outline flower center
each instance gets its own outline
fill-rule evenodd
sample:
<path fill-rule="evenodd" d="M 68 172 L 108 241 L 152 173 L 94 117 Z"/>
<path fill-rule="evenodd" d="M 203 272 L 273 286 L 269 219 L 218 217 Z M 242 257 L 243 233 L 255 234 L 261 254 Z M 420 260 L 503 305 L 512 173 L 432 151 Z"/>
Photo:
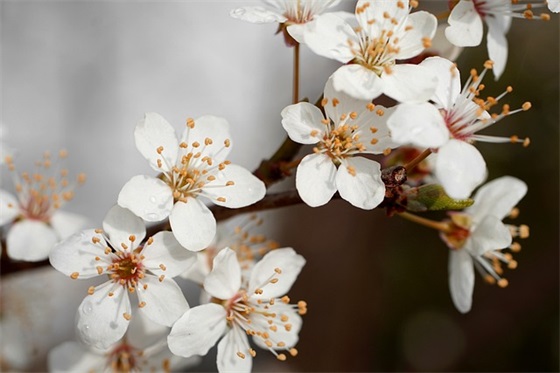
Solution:
<path fill-rule="evenodd" d="M 138 371 L 140 367 L 141 351 L 128 344 L 124 341 L 108 353 L 107 363 L 114 373 L 121 372 L 126 373 L 134 371 Z"/>
<path fill-rule="evenodd" d="M 45 222 L 49 221 L 53 213 L 65 203 L 73 199 L 75 185 L 70 182 L 67 169 L 60 170 L 57 166 L 58 172 L 53 171 L 53 163 L 50 153 L 46 152 L 43 156 L 43 160 L 35 162 L 36 170 L 32 175 L 24 171 L 19 177 L 15 174 L 15 187 L 18 197 L 21 213 L 20 218 L 38 220 Z M 7 157 L 5 161 L 10 171 L 15 172 L 15 166 L 11 157 Z M 85 182 L 85 174 L 79 174 L 76 181 L 80 185 Z M 62 149 L 59 153 L 59 162 L 67 157 L 67 152 Z"/>
<path fill-rule="evenodd" d="M 138 281 L 144 278 L 144 267 L 142 263 L 143 257 L 137 254 L 123 251 L 117 251 L 110 267 L 112 273 L 110 275 L 114 282 L 118 282 L 124 286 L 134 287 L 137 285 Z"/>
<path fill-rule="evenodd" d="M 451 248 L 457 250 L 462 249 L 470 235 L 470 229 L 472 225 L 472 218 L 468 215 L 459 213 L 451 214 L 451 220 L 449 223 L 449 231 L 441 233 L 441 237 L 447 244 Z"/>

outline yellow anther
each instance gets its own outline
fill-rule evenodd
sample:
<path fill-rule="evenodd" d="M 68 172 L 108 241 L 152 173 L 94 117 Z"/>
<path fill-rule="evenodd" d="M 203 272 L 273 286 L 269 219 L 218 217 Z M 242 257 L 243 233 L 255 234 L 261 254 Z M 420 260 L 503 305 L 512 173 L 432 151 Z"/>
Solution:
<path fill-rule="evenodd" d="M 507 287 L 509 283 L 508 282 L 506 279 L 502 278 L 497 282 L 497 283 L 499 287 L 503 288 Z"/>
<path fill-rule="evenodd" d="M 159 146 L 156 150 L 158 154 L 161 154 L 163 152 L 164 148 L 163 146 Z"/>
<path fill-rule="evenodd" d="M 78 272 L 74 272 L 69 276 L 73 279 L 77 279 L 79 277 L 79 273 Z"/>
<path fill-rule="evenodd" d="M 94 286 L 90 286 L 88 289 L 88 293 L 89 295 L 93 295 L 95 291 L 95 287 Z"/>
<path fill-rule="evenodd" d="M 277 359 L 281 361 L 285 361 L 286 359 L 286 355 L 282 353 L 280 354 L 278 354 Z"/>
<path fill-rule="evenodd" d="M 131 319 L 131 315 L 125 312 L 124 314 L 123 312 L 123 316 L 126 320 L 130 320 Z"/>

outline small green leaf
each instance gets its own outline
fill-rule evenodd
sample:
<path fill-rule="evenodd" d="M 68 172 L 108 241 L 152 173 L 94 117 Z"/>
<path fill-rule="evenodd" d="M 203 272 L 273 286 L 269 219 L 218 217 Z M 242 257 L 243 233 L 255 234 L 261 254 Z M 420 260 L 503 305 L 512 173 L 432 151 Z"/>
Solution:
<path fill-rule="evenodd" d="M 408 189 L 404 192 L 407 198 L 406 206 L 407 210 L 415 212 L 449 210 L 460 210 L 470 206 L 474 203 L 474 200 L 468 199 L 457 200 L 450 197 L 446 194 L 442 186 L 437 184 L 430 184 Z"/>

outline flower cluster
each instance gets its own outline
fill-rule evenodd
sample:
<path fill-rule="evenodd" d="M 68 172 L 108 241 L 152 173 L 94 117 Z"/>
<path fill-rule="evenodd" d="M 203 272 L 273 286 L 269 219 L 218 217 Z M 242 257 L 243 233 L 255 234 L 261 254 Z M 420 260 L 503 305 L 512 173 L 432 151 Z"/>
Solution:
<path fill-rule="evenodd" d="M 8 227 L 5 239 L 9 258 L 36 262 L 48 258 L 52 267 L 74 280 L 101 278 L 99 285 L 91 286 L 77 310 L 77 334 L 85 345 L 67 342 L 52 351 L 49 363 L 51 371 L 90 370 L 137 371 L 151 369 L 164 371 L 195 363 L 217 345 L 217 371 L 251 372 L 256 346 L 271 352 L 280 362 L 298 354 L 297 344 L 307 306 L 305 300 L 293 304 L 287 294 L 307 261 L 301 255 L 253 231 L 262 221 L 254 215 L 222 225 L 217 222 L 227 216 L 302 203 L 317 208 L 338 197 L 361 209 L 387 208 L 387 212 L 437 230 L 449 249 L 449 286 L 453 303 L 462 314 L 471 310 L 475 267 L 488 283 L 507 286 L 503 271 L 518 266 L 511 253 L 522 247 L 513 239 L 529 237 L 529 227 L 504 224 L 501 220 L 518 215 L 517 205 L 527 192 L 526 183 L 512 176 L 503 176 L 486 183 L 488 164 L 475 146 L 476 142 L 529 144 L 529 138 L 492 136 L 480 132 L 513 114 L 531 109 L 529 101 L 513 109 L 501 100 L 514 89 L 509 85 L 501 95 L 485 95 L 484 77 L 492 70 L 497 80 L 504 72 L 507 60 L 507 37 L 512 18 L 551 19 L 547 12 L 536 16 L 535 9 L 547 6 L 552 13 L 560 10 L 559 1 L 525 4 L 504 0 L 463 0 L 450 2 L 448 25 L 439 25 L 435 15 L 420 9 L 416 0 L 357 0 L 354 13 L 334 12 L 341 0 L 264 0 L 262 6 L 243 7 L 231 11 L 232 17 L 254 23 L 279 23 L 286 40 L 294 49 L 294 101 L 279 113 L 287 138 L 279 150 L 254 173 L 228 160 L 234 142 L 228 121 L 212 114 L 188 119 L 180 136 L 160 114 L 148 112 L 133 130 L 136 148 L 149 164 L 154 174 L 132 176 L 123 186 L 99 229 L 89 229 L 83 217 L 59 211 L 73 196 L 73 189 L 85 179 L 81 173 L 74 183 L 47 153 L 34 172 L 14 176 L 16 196 L 0 189 L 0 225 Z M 319 55 L 342 63 L 330 77 L 326 77 L 322 96 L 314 103 L 298 100 L 300 43 Z M 462 47 L 480 45 L 486 23 L 489 59 L 480 73 L 473 68 L 466 74 L 451 58 Z M 203 288 L 200 304 L 191 308 L 178 277 L 192 281 Z M 295 173 L 294 190 L 275 193 L 266 187 Z M 447 216 L 438 222 L 417 215 L 426 211 L 447 211 Z M 16 171 L 11 155 L 3 160 L 10 171 Z M 439 50 L 453 51 L 446 56 L 433 56 Z"/>

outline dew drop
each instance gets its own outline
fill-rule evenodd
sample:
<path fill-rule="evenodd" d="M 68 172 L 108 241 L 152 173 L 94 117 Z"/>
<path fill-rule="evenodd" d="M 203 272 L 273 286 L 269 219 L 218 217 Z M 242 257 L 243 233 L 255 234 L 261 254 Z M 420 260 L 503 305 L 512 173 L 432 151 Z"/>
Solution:
<path fill-rule="evenodd" d="M 110 321 L 109 327 L 110 325 L 111 329 L 115 329 L 119 326 L 118 325 L 116 322 L 112 321 L 111 323 Z"/>
<path fill-rule="evenodd" d="M 158 215 L 154 213 L 148 213 L 146 216 L 149 221 L 155 221 L 159 220 L 158 217 Z"/>
<path fill-rule="evenodd" d="M 150 196 L 149 199 L 150 202 L 154 204 L 157 203 L 157 200 L 155 196 Z"/>
<path fill-rule="evenodd" d="M 86 315 L 91 313 L 93 309 L 93 307 L 92 303 L 88 301 L 89 302 L 85 302 L 82 307 L 82 313 Z"/>

